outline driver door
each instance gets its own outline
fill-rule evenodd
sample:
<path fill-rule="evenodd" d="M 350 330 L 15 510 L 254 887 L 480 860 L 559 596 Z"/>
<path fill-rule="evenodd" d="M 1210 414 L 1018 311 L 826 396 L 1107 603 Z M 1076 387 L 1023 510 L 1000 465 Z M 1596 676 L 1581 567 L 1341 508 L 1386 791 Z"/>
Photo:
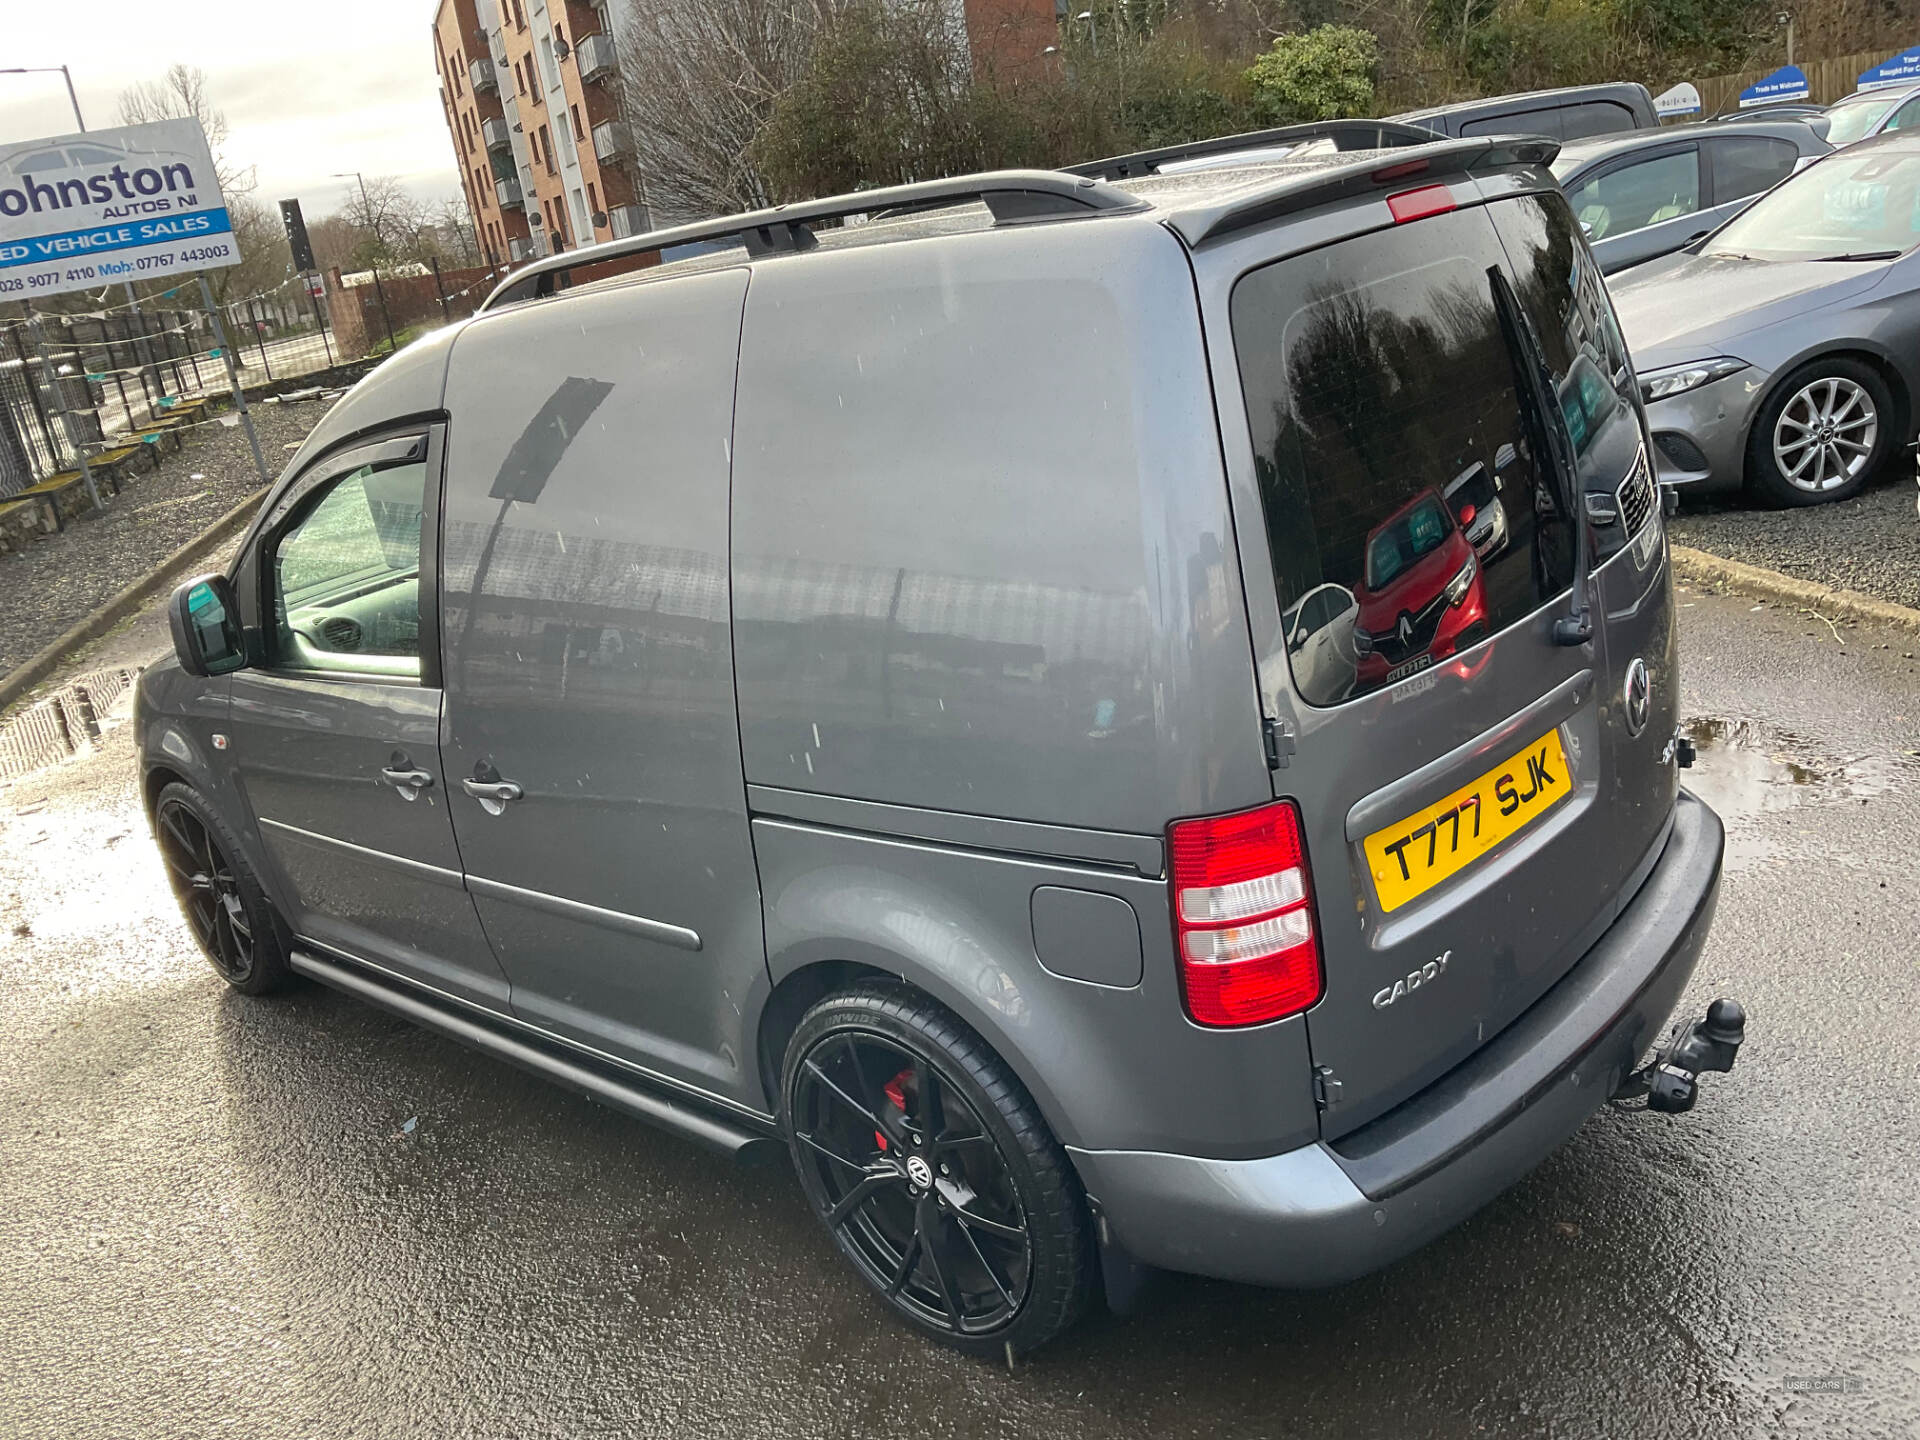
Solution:
<path fill-rule="evenodd" d="M 265 520 L 235 578 L 249 637 L 250 666 L 232 675 L 228 753 L 259 828 L 278 904 L 298 938 L 504 1013 L 509 989 L 464 887 L 438 754 L 441 702 L 436 592 L 441 428 L 429 426 L 324 458 L 290 487 Z"/>

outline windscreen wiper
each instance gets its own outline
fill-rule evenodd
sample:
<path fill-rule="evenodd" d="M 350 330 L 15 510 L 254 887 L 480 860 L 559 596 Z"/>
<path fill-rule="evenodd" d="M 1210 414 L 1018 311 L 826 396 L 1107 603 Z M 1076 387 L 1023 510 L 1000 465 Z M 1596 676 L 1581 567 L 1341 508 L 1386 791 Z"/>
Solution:
<path fill-rule="evenodd" d="M 1544 356 L 1544 350 L 1505 273 L 1496 265 L 1487 269 L 1495 309 L 1522 382 L 1519 395 L 1547 444 L 1549 462 L 1561 483 L 1574 533 L 1574 568 L 1569 613 L 1554 621 L 1552 634 L 1556 646 L 1582 645 L 1592 638 L 1593 628 L 1587 595 L 1591 565 L 1586 521 L 1581 508 L 1577 463 L 1563 414 L 1555 401 L 1556 384 Z"/>
<path fill-rule="evenodd" d="M 1817 262 L 1880 261 L 1899 258 L 1903 252 L 1896 250 L 1884 250 L 1880 251 L 1850 252 L 1815 257 Z"/>

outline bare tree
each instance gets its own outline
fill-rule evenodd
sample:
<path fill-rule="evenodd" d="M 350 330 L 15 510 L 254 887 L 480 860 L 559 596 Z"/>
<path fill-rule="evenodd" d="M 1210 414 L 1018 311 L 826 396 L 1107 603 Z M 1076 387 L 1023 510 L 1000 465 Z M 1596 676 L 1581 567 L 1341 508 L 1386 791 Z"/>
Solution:
<path fill-rule="evenodd" d="M 473 217 L 462 193 L 444 201 L 435 213 L 435 227 L 439 234 L 442 257 L 462 266 L 478 266 L 481 262 L 481 253 Z"/>
<path fill-rule="evenodd" d="M 365 267 L 418 260 L 430 248 L 422 235 L 430 225 L 424 205 L 406 190 L 396 178 L 389 176 L 364 176 L 346 185 L 340 214 L 358 233 L 360 238 L 351 257 L 356 266 Z"/>
<path fill-rule="evenodd" d="M 812 43 L 822 19 L 838 8 L 839 0 L 622 0 L 626 7 L 620 61 L 622 114 L 634 145 L 646 201 L 657 223 L 671 223 L 766 205 L 771 191 L 748 152 L 779 98 L 805 71 Z"/>
<path fill-rule="evenodd" d="M 224 113 L 214 105 L 208 91 L 204 71 L 179 63 L 171 65 L 162 80 L 141 82 L 121 92 L 118 108 L 122 124 L 133 125 L 168 119 L 187 118 L 198 120 L 207 138 L 220 188 L 227 198 L 248 194 L 258 186 L 254 166 L 241 167 L 231 162 L 223 152 L 230 131 Z"/>

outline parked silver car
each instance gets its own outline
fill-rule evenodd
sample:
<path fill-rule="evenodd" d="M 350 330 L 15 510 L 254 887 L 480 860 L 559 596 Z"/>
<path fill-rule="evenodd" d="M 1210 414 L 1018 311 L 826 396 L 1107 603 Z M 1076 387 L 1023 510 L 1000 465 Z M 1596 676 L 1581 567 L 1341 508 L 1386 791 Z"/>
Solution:
<path fill-rule="evenodd" d="M 468 321 L 408 347 L 343 399 L 305 441 L 225 572 L 184 585 L 171 605 L 177 657 L 144 675 L 136 714 L 143 790 L 174 890 L 218 973 L 248 995 L 310 976 L 731 1154 L 783 1146 L 833 1243 L 895 1316 L 976 1355 L 1032 1348 L 1147 1264 L 1278 1285 L 1333 1284 L 1383 1265 L 1473 1213 L 1618 1094 L 1683 1111 L 1701 1071 L 1731 1066 L 1742 1025 L 1731 1001 L 1661 1041 L 1712 922 L 1723 843 L 1719 820 L 1681 788 L 1672 582 L 1639 401 L 1602 283 L 1548 169 L 1555 144 L 1509 136 L 1158 176 L 1151 161 L 973 176 L 732 217 L 534 262 Z M 1306 640 L 1366 625 L 1365 656 L 1324 658 Z M 664 246 L 719 240 L 724 248 L 620 275 Z"/>
<path fill-rule="evenodd" d="M 1920 132 L 1890 134 L 1837 151 L 1787 181 L 1703 242 L 1625 275 L 1611 289 L 1642 386 L 1663 485 L 1725 488 L 1746 485 L 1772 503 L 1803 506 L 1858 494 L 1912 436 L 1920 373 Z"/>
<path fill-rule="evenodd" d="M 1920 127 L 1920 83 L 1888 86 L 1873 90 L 1856 92 L 1827 107 L 1829 141 L 1838 148 L 1887 132 Z"/>
<path fill-rule="evenodd" d="M 1552 167 L 1603 271 L 1610 275 L 1677 250 L 1711 232 L 1766 191 L 1832 149 L 1811 127 L 1792 119 L 1682 126 L 1571 143 L 1563 148 Z"/>

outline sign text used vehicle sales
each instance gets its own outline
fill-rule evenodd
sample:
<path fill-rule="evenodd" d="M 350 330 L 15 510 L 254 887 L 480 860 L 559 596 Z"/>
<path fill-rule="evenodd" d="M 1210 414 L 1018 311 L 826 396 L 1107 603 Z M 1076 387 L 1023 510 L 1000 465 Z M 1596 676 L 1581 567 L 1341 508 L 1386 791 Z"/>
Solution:
<path fill-rule="evenodd" d="M 202 128 L 194 119 L 171 120 L 16 143 L 0 147 L 0 299 L 20 300 L 235 264 L 241 259 Z"/>

